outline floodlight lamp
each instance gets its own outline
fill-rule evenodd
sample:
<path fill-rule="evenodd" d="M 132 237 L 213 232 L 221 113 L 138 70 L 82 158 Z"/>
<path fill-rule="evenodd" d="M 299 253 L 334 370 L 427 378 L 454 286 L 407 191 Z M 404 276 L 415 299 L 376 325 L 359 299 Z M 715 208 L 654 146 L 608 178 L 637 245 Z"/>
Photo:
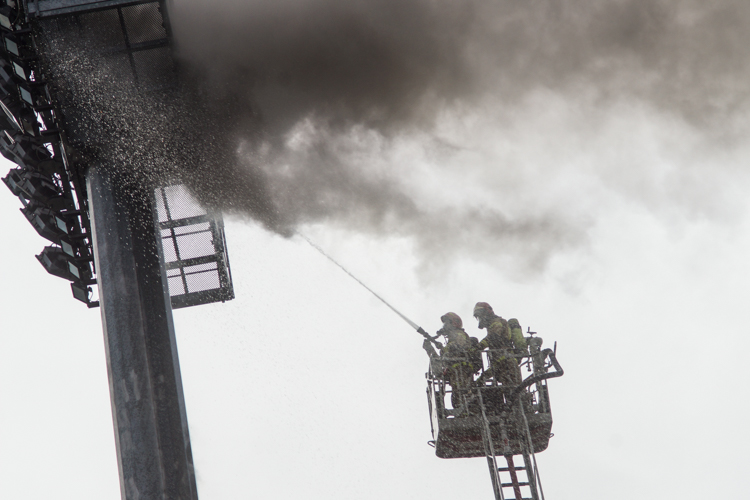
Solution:
<path fill-rule="evenodd" d="M 0 134 L 0 154 L 8 160 L 17 164 L 22 168 L 26 168 L 33 167 L 33 164 L 29 165 L 18 156 L 15 150 L 15 144 L 7 141 L 7 134 L 4 129 Z"/>
<path fill-rule="evenodd" d="M 35 116 L 31 113 L 27 115 L 22 115 L 21 119 L 21 123 L 24 133 L 34 137 L 39 137 L 41 140 L 40 133 L 40 128 L 39 123 Z"/>
<path fill-rule="evenodd" d="M 17 41 L 14 37 L 8 36 L 4 38 L 4 43 L 6 51 L 16 56 L 20 57 L 20 50 L 19 45 Z"/>
<path fill-rule="evenodd" d="M 21 63 L 17 61 L 13 61 L 12 64 L 13 70 L 16 75 L 26 81 L 31 81 L 32 69 L 28 65 Z"/>
<path fill-rule="evenodd" d="M 71 275 L 68 270 L 68 261 L 61 248 L 47 246 L 40 254 L 36 256 L 37 260 L 41 263 L 47 272 L 56 276 L 73 281 L 75 281 L 75 276 Z"/>
<path fill-rule="evenodd" d="M 18 160 L 16 156 L 10 149 L 5 147 L 4 145 L 0 145 L 0 154 L 6 159 L 17 164 Z M 2 142 L 3 134 L 0 134 L 0 143 Z"/>
<path fill-rule="evenodd" d="M 13 22 L 11 20 L 13 16 L 13 11 L 8 6 L 0 7 L 0 25 L 1 27 L 12 31 L 13 26 Z"/>
<path fill-rule="evenodd" d="M 33 171 L 21 169 L 12 169 L 8 176 L 3 179 L 13 193 L 22 198 L 45 206 L 53 210 L 63 210 L 73 208 L 73 203 L 65 195 L 50 177 Z"/>
<path fill-rule="evenodd" d="M 84 268 L 72 262 L 68 261 L 67 263 L 68 271 L 79 280 L 83 279 Z"/>
<path fill-rule="evenodd" d="M 13 32 L 15 23 L 19 18 L 19 12 L 16 8 L 16 2 L 11 0 L 11 1 L 6 0 L 6 1 L 2 3 L 6 4 L 0 8 L 0 27 L 4 28 Z"/>
<path fill-rule="evenodd" d="M 13 137 L 7 130 L 3 130 L 0 134 L 0 146 L 6 149 L 10 149 L 14 147 L 15 141 Z"/>
<path fill-rule="evenodd" d="M 27 135 L 17 131 L 9 131 L 15 145 L 14 148 L 19 155 L 27 155 L 33 157 L 36 162 L 51 159 L 52 155 L 43 141 L 39 138 Z"/>
<path fill-rule="evenodd" d="M 13 88 L 15 85 L 14 73 L 11 62 L 9 60 L 0 58 L 0 83 L 5 91 L 10 92 L 8 89 Z"/>
<path fill-rule="evenodd" d="M 87 284 L 91 281 L 91 271 L 89 261 L 85 259 L 81 259 L 73 258 L 64 252 L 61 247 L 48 246 L 36 257 L 48 273 L 72 281 Z"/>
<path fill-rule="evenodd" d="M 36 105 L 36 101 L 34 97 L 34 93 L 32 88 L 23 84 L 19 84 L 18 87 L 21 99 L 27 103 L 32 107 Z"/>
<path fill-rule="evenodd" d="M 33 57 L 35 54 L 30 37 L 17 34 L 10 34 L 6 33 L 4 36 L 4 42 L 5 50 L 10 54 L 22 59 Z"/>
<path fill-rule="evenodd" d="M 7 94 L 0 98 L 0 106 L 12 129 L 33 136 L 38 136 L 39 123 L 36 116 L 32 110 L 27 107 L 17 98 L 17 94 Z"/>
<path fill-rule="evenodd" d="M 91 287 L 82 286 L 71 282 L 71 287 L 73 294 L 76 299 L 86 303 L 89 301 L 91 291 Z"/>
<path fill-rule="evenodd" d="M 61 192 L 55 184 L 50 178 L 46 178 L 39 173 L 28 171 L 23 171 L 22 176 L 24 180 L 22 187 L 25 192 L 29 194 L 29 199 L 33 199 L 40 203 L 49 205 L 50 201 L 60 196 Z"/>
<path fill-rule="evenodd" d="M 38 139 L 19 133 L 12 135 L 13 145 L 11 150 L 19 159 L 19 164 L 36 169 L 40 162 L 51 160 L 52 155 L 48 149 Z"/>
<path fill-rule="evenodd" d="M 21 169 L 11 169 L 6 176 L 2 180 L 15 196 L 24 197 L 25 194 L 22 188 L 23 179 L 20 175 L 22 171 Z"/>
<path fill-rule="evenodd" d="M 5 113 L 0 111 L 0 127 L 3 131 L 8 130 L 13 130 L 15 129 L 15 125 L 8 117 Z"/>
<path fill-rule="evenodd" d="M 31 202 L 25 207 L 21 209 L 21 211 L 37 232 L 43 237 L 54 243 L 60 244 L 65 252 L 74 257 L 76 256 L 75 251 L 71 242 L 67 241 L 63 245 L 63 239 L 70 234 L 72 229 L 60 213 L 52 210 L 35 202 Z M 70 247 L 70 252 L 66 247 Z"/>
<path fill-rule="evenodd" d="M 91 298 L 93 294 L 92 287 L 83 285 L 73 282 L 75 283 L 71 283 L 71 287 L 73 294 L 74 298 L 80 301 L 85 303 L 89 308 L 98 307 L 100 302 L 96 301 L 92 301 Z"/>
<path fill-rule="evenodd" d="M 8 94 L 0 99 L 0 107 L 15 130 L 23 132 L 24 128 L 22 124 L 23 120 L 21 116 L 24 111 L 24 106 L 12 94 Z"/>
<path fill-rule="evenodd" d="M 9 132 L 9 129 L 5 129 L 0 132 L 0 151 L 4 157 L 8 159 L 13 162 L 18 163 L 22 167 L 26 167 L 18 157 L 16 150 L 16 142 L 13 137 Z"/>
<path fill-rule="evenodd" d="M 64 238 L 60 238 L 60 244 L 63 251 L 63 252 L 72 257 L 77 257 L 76 252 L 76 247 L 68 240 Z"/>

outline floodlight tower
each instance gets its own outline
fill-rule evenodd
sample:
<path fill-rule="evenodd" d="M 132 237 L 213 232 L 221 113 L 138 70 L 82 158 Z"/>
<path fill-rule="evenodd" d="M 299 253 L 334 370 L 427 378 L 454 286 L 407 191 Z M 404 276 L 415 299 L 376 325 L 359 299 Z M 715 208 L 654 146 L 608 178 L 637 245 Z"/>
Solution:
<path fill-rule="evenodd" d="M 151 154 L 160 147 L 159 141 L 145 144 L 144 130 L 156 131 L 160 120 L 146 114 L 165 115 L 174 101 L 178 82 L 165 0 L 0 0 L 0 109 L 0 153 L 18 165 L 2 180 L 22 202 L 22 211 L 41 236 L 52 242 L 37 258 L 51 274 L 70 280 L 74 297 L 92 307 L 101 307 L 122 499 L 198 499 L 171 309 L 234 298 L 220 216 L 206 212 L 170 174 L 168 155 Z"/>

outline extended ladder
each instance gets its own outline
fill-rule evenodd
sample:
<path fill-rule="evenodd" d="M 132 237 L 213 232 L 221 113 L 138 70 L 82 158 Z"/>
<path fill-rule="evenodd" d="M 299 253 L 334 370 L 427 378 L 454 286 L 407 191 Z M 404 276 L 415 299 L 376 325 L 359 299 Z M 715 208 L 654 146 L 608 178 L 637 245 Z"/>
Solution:
<path fill-rule="evenodd" d="M 487 417 L 481 388 L 478 392 L 481 411 L 481 434 L 493 488 L 494 495 L 496 500 L 507 500 L 503 493 L 503 489 L 511 489 L 513 493 L 506 498 L 509 500 L 545 500 L 537 468 L 531 436 L 522 403 L 519 398 L 514 406 L 512 414 L 491 423 Z M 509 445 L 508 428 L 509 422 L 518 426 L 523 434 L 522 449 L 523 467 L 516 466 L 512 452 Z M 499 427 L 499 433 L 503 446 L 500 455 L 506 459 L 507 467 L 498 467 L 497 460 L 498 453 L 496 452 L 492 437 L 491 426 Z M 520 481 L 518 475 L 519 471 L 525 473 L 525 477 Z M 503 483 L 503 476 L 507 476 L 507 481 Z"/>

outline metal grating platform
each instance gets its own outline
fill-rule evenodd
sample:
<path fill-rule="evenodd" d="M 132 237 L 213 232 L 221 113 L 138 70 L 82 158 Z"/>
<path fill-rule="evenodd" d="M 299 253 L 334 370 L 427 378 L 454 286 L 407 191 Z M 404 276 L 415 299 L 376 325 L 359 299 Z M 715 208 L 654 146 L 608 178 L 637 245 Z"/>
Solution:
<path fill-rule="evenodd" d="M 184 185 L 175 185 L 156 189 L 156 204 L 159 221 L 164 262 L 167 274 L 169 290 L 173 309 L 233 299 L 234 295 L 226 249 L 222 218 L 218 215 L 208 214 L 190 194 Z"/>
<path fill-rule="evenodd" d="M 54 17 L 106 9 L 142 3 L 146 3 L 153 0 L 120 0 L 23 0 L 28 13 L 30 17 Z"/>

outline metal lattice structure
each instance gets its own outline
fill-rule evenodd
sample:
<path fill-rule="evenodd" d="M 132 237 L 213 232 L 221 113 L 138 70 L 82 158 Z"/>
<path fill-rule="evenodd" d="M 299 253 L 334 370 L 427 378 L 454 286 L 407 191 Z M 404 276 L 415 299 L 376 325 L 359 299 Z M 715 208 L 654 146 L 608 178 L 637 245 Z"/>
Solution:
<path fill-rule="evenodd" d="M 25 7 L 30 17 L 42 18 L 49 17 L 68 16 L 68 15 L 97 10 L 105 10 L 134 4 L 145 3 L 156 3 L 154 2 L 148 2 L 128 0 L 24 0 Z"/>
<path fill-rule="evenodd" d="M 234 296 L 221 219 L 209 215 L 194 199 L 183 185 L 176 185 L 157 189 L 156 194 L 156 204 L 169 289 L 173 309 L 213 302 L 231 300 Z"/>
<path fill-rule="evenodd" d="M 165 1 L 71 0 L 0 0 L 0 153 L 18 165 L 2 180 L 23 205 L 22 212 L 40 235 L 51 242 L 37 258 L 49 273 L 70 281 L 74 297 L 101 312 L 122 500 L 199 500 L 171 309 L 234 298 L 221 217 L 203 210 L 178 179 L 190 179 L 185 172 L 202 166 L 199 145 L 186 153 L 186 146 L 196 142 L 177 133 L 174 124 L 196 112 L 182 91 L 174 58 Z"/>
<path fill-rule="evenodd" d="M 37 257 L 52 274 L 71 280 L 74 296 L 92 307 L 99 305 L 91 285 L 96 284 L 85 177 L 92 145 L 99 140 L 101 126 L 91 116 L 127 116 L 128 111 L 118 107 L 131 105 L 131 95 L 143 111 L 153 102 L 162 114 L 173 105 L 178 85 L 177 69 L 172 53 L 171 34 L 164 1 L 80 0 L 24 0 L 22 10 L 16 2 L 0 1 L 0 33 L 7 58 L 0 57 L 0 106 L 5 113 L 7 123 L 0 123 L 0 152 L 19 165 L 5 178 L 5 182 L 24 205 L 24 213 L 40 234 L 54 243 Z M 172 303 L 175 308 L 234 299 L 221 215 L 202 210 L 186 191 L 175 187 L 167 175 L 157 189 L 160 219 L 157 238 L 163 247 Z M 118 94 L 111 99 L 98 97 L 86 87 L 101 84 Z M 196 212 L 191 221 L 173 214 Z M 170 198 L 165 194 L 178 192 L 184 195 Z M 152 122 L 141 128 L 156 127 Z M 2 21 L 5 12 L 9 22 Z"/>

